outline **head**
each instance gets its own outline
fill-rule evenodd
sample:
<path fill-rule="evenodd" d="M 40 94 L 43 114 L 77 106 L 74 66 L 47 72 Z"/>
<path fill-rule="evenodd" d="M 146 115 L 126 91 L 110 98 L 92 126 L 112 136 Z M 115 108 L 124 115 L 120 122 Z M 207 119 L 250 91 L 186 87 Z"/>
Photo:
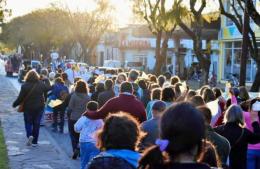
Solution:
<path fill-rule="evenodd" d="M 63 84 L 64 86 L 64 82 L 62 78 L 60 77 L 59 77 L 55 79 L 55 84 Z"/>
<path fill-rule="evenodd" d="M 161 75 L 158 77 L 158 83 L 160 87 L 162 87 L 166 80 L 165 76 Z"/>
<path fill-rule="evenodd" d="M 48 75 L 49 74 L 47 69 L 42 69 L 41 71 L 41 75 L 47 77 Z"/>
<path fill-rule="evenodd" d="M 171 80 L 171 76 L 172 76 L 170 72 L 166 72 L 165 74 L 164 72 L 164 75 L 167 81 L 170 81 Z"/>
<path fill-rule="evenodd" d="M 192 97 L 189 99 L 190 100 L 188 101 L 196 107 L 205 105 L 205 103 L 203 99 L 200 95 L 196 95 Z"/>
<path fill-rule="evenodd" d="M 152 90 L 152 92 L 151 99 L 154 100 L 160 100 L 162 91 L 160 88 L 156 88 Z"/>
<path fill-rule="evenodd" d="M 123 93 L 125 92 L 130 93 L 132 94 L 133 92 L 133 87 L 131 83 L 129 82 L 123 82 L 120 86 L 120 92 Z"/>
<path fill-rule="evenodd" d="M 161 117 L 161 116 L 165 110 L 166 108 L 166 104 L 162 101 L 157 101 L 153 104 L 152 109 L 152 113 L 154 118 L 158 118 Z"/>
<path fill-rule="evenodd" d="M 206 104 L 207 103 L 213 101 L 216 99 L 214 94 L 212 90 L 208 88 L 204 90 L 202 96 L 202 97 Z"/>
<path fill-rule="evenodd" d="M 133 82 L 137 80 L 139 75 L 138 71 L 136 70 L 131 70 L 129 73 L 128 79 L 130 79 L 128 80 Z"/>
<path fill-rule="evenodd" d="M 40 76 L 39 75 L 36 71 L 32 70 L 28 71 L 30 72 L 27 72 L 24 79 L 25 79 L 25 82 L 34 83 L 38 82 L 40 80 Z"/>
<path fill-rule="evenodd" d="M 104 91 L 105 89 L 105 87 L 103 83 L 97 83 L 95 88 L 96 92 L 98 92 L 99 93 Z"/>
<path fill-rule="evenodd" d="M 151 75 L 149 79 L 150 82 L 157 83 L 157 77 L 155 75 Z"/>
<path fill-rule="evenodd" d="M 138 144 L 141 137 L 142 133 L 140 129 L 138 121 L 130 115 L 126 113 L 121 112 L 114 114 L 110 114 L 105 120 L 103 128 L 98 132 L 97 137 L 97 144 L 98 148 L 104 151 L 112 149 L 122 149 L 135 150 L 137 145 Z"/>
<path fill-rule="evenodd" d="M 145 80 L 142 79 L 138 81 L 138 84 L 140 88 L 144 90 L 147 89 L 147 85 L 145 81 Z"/>
<path fill-rule="evenodd" d="M 243 112 L 240 106 L 238 105 L 231 105 L 226 111 L 224 118 L 224 123 L 233 122 L 234 122 L 241 126 L 244 126 L 244 119 Z"/>
<path fill-rule="evenodd" d="M 87 109 L 90 111 L 97 111 L 99 107 L 99 106 L 98 102 L 94 101 L 89 101 L 87 104 Z"/>
<path fill-rule="evenodd" d="M 105 89 L 106 90 L 112 90 L 113 86 L 113 81 L 111 79 L 107 79 L 105 82 L 105 87 L 104 85 Z"/>
<path fill-rule="evenodd" d="M 127 77 L 125 73 L 121 73 L 119 74 L 118 75 L 116 81 L 116 83 L 120 84 L 128 79 L 127 78 Z"/>
<path fill-rule="evenodd" d="M 68 76 L 67 73 L 62 73 L 61 76 L 64 81 L 67 81 L 68 80 Z"/>
<path fill-rule="evenodd" d="M 220 88 L 216 87 L 215 86 L 212 90 L 215 96 L 215 98 L 218 98 L 222 96 L 222 92 Z"/>
<path fill-rule="evenodd" d="M 180 102 L 166 110 L 161 119 L 160 131 L 161 133 L 160 135 L 162 139 L 167 139 L 170 143 L 166 149 L 166 153 L 167 151 L 171 157 L 175 157 L 183 153 L 189 153 L 193 152 L 194 157 L 196 157 L 200 154 L 201 150 L 202 141 L 205 137 L 205 129 L 203 117 L 199 111 L 193 106 L 189 103 L 185 102 Z"/>
<path fill-rule="evenodd" d="M 196 91 L 193 90 L 189 90 L 186 96 L 186 100 L 188 100 L 192 97 L 196 95 Z"/>
<path fill-rule="evenodd" d="M 80 93 L 88 94 L 88 86 L 86 82 L 82 80 L 80 80 L 76 82 L 75 91 L 75 92 Z"/>
<path fill-rule="evenodd" d="M 173 102 L 175 98 L 175 94 L 173 88 L 171 87 L 167 87 L 162 89 L 162 93 L 161 100 L 167 102 Z"/>
<path fill-rule="evenodd" d="M 174 85 L 180 82 L 181 82 L 179 77 L 177 76 L 173 76 L 171 79 L 171 84 Z"/>
<path fill-rule="evenodd" d="M 208 107 L 204 105 L 205 106 L 200 106 L 196 108 L 201 112 L 203 117 L 204 117 L 205 123 L 206 125 L 210 125 L 212 117 L 211 111 Z"/>
<path fill-rule="evenodd" d="M 202 96 L 205 89 L 210 89 L 210 86 L 206 85 L 202 86 L 199 90 L 199 95 L 201 95 Z"/>
<path fill-rule="evenodd" d="M 50 72 L 49 74 L 49 78 L 50 80 L 54 80 L 55 76 L 55 72 Z"/>
<path fill-rule="evenodd" d="M 251 99 L 250 98 L 250 97 L 247 90 L 245 86 L 240 86 L 239 89 L 239 97 L 244 101 Z"/>

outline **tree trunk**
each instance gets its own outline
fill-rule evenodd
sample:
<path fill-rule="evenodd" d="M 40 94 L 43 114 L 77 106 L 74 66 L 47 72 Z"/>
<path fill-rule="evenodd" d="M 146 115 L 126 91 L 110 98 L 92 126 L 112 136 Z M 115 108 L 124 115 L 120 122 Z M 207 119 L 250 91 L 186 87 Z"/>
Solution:
<path fill-rule="evenodd" d="M 254 81 L 251 87 L 250 91 L 253 92 L 259 92 L 260 82 L 260 77 L 259 79 L 260 75 L 260 62 L 255 63 L 257 64 L 257 70 Z"/>
<path fill-rule="evenodd" d="M 170 37 L 170 34 L 168 33 L 166 33 L 166 36 L 163 41 L 161 51 L 161 60 L 162 58 L 161 63 L 162 63 L 161 66 L 160 70 L 162 71 L 160 72 L 164 71 L 166 71 L 161 68 L 165 68 L 166 68 L 167 71 L 167 68 L 165 67 L 167 67 L 166 62 L 167 57 L 168 45 L 168 41 Z"/>
<path fill-rule="evenodd" d="M 157 75 L 159 75 L 161 73 L 161 69 L 162 61 L 160 49 L 161 49 L 161 45 L 162 31 L 159 31 L 157 35 L 156 36 L 156 49 L 155 56 L 156 54 L 155 58 L 156 57 L 155 69 L 154 73 Z"/>
<path fill-rule="evenodd" d="M 239 85 L 241 86 L 245 86 L 246 78 L 246 74 L 247 68 L 246 70 L 247 60 L 248 50 L 248 46 L 249 40 L 248 42 L 249 36 L 248 38 L 249 26 L 249 21 L 250 19 L 247 11 L 245 7 L 244 16 L 243 33 L 242 51 L 242 53 L 240 63 L 241 68 L 240 69 L 240 74 Z"/>

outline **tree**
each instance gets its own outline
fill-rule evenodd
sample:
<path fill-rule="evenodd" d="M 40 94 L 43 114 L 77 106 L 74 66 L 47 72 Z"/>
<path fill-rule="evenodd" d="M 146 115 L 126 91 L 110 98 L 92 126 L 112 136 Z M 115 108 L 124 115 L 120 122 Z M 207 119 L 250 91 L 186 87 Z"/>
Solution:
<path fill-rule="evenodd" d="M 11 10 L 6 8 L 6 0 L 0 0 L 0 24 L 2 25 L 4 22 L 5 17 L 12 15 L 11 14 Z"/>
<path fill-rule="evenodd" d="M 225 9 L 223 2 L 223 0 L 217 0 L 219 1 L 220 9 L 221 14 L 223 15 L 232 21 L 235 25 L 238 30 L 242 35 L 243 31 L 244 24 L 243 20 L 242 15 L 244 13 L 245 9 L 245 0 L 231 0 L 229 1 L 231 10 L 229 10 Z M 251 88 L 251 91 L 256 92 L 259 90 L 260 82 L 259 75 L 260 77 L 260 58 L 258 50 L 256 38 L 255 33 L 250 24 L 249 24 L 248 28 L 249 28 L 247 39 L 248 47 L 249 47 L 250 55 L 257 65 L 257 71 L 253 84 Z M 246 7 L 248 7 L 250 6 L 250 9 L 247 9 L 249 15 L 252 16 L 252 13 L 251 15 L 249 14 L 253 11 L 251 6 L 250 5 Z M 246 72 L 246 68 L 245 70 L 241 70 L 245 72 Z M 251 0 L 247 1 L 250 2 Z"/>
<path fill-rule="evenodd" d="M 184 18 L 182 14 L 179 10 L 183 10 L 184 6 L 186 5 L 187 1 L 180 0 L 176 0 L 176 6 L 173 7 L 174 9 L 175 20 L 177 20 L 178 25 L 193 41 L 193 49 L 196 56 L 199 62 L 199 64 L 202 69 L 202 84 L 208 84 L 209 72 L 211 62 L 210 59 L 210 52 L 206 51 L 203 51 L 202 46 L 202 34 L 204 27 L 204 23 L 206 22 L 205 17 L 203 13 L 207 7 L 207 4 L 211 3 L 210 2 L 205 0 L 189 0 L 188 10 L 188 17 L 190 20 L 190 22 L 187 22 L 187 18 L 186 20 L 187 14 Z M 214 16 L 216 14 L 211 15 L 210 13 L 206 15 L 209 19 L 210 17 L 209 22 L 213 21 L 218 19 L 218 15 Z"/>
<path fill-rule="evenodd" d="M 80 57 L 81 60 L 94 64 L 93 62 L 94 50 L 101 38 L 107 30 L 108 31 L 112 26 L 112 19 L 111 12 L 113 9 L 108 2 L 109 1 L 104 0 L 101 0 L 97 1 L 97 7 L 95 10 L 87 12 L 74 12 L 74 13 L 69 10 L 67 10 L 69 14 L 69 19 L 70 23 L 69 26 L 72 32 L 75 41 L 79 43 L 82 50 Z"/>
<path fill-rule="evenodd" d="M 243 0 L 244 2 L 247 1 L 246 6 L 247 4 L 248 13 L 251 18 L 252 18 L 256 25 L 257 24 L 259 27 L 260 25 L 260 13 L 256 10 L 253 0 Z"/>
<path fill-rule="evenodd" d="M 68 28 L 67 30 L 68 24 L 68 14 L 64 11 L 58 8 L 50 7 L 52 8 L 43 9 L 35 11 L 23 16 L 15 18 L 8 23 L 3 26 L 3 31 L 1 35 L 1 39 L 11 47 L 16 48 L 20 45 L 25 53 L 25 57 L 31 57 L 30 54 L 32 51 L 38 55 L 42 54 L 47 57 L 49 51 L 54 48 L 60 48 L 66 40 L 67 41 L 70 36 L 70 32 Z"/>
<path fill-rule="evenodd" d="M 135 2 L 134 0 L 134 5 L 133 10 L 135 14 L 144 19 L 153 35 L 157 36 L 156 37 L 156 49 L 155 53 L 156 57 L 155 72 L 157 75 L 161 74 L 162 68 L 166 66 L 166 62 L 168 45 L 168 40 L 171 38 L 172 34 L 176 27 L 176 23 L 172 18 L 172 10 L 166 10 L 166 1 L 164 0 L 158 0 L 154 1 L 148 0 L 136 0 Z M 162 41 L 163 38 L 163 43 Z"/>

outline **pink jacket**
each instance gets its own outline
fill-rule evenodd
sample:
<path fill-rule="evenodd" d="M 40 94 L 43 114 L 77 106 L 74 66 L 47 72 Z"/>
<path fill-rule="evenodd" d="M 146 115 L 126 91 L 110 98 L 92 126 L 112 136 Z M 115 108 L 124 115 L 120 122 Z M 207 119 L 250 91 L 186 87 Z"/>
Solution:
<path fill-rule="evenodd" d="M 253 128 L 251 124 L 251 121 L 249 112 L 243 112 L 244 118 L 245 118 L 246 128 L 253 132 Z M 256 144 L 248 144 L 248 149 L 255 150 L 260 150 L 260 143 Z"/>

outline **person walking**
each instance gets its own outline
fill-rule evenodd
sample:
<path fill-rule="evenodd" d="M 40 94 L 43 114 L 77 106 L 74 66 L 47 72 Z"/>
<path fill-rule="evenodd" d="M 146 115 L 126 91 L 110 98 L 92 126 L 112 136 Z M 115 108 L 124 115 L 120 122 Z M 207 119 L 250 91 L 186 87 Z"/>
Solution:
<path fill-rule="evenodd" d="M 231 147 L 231 151 L 229 157 L 230 168 L 233 169 L 246 169 L 247 163 L 247 151 L 248 145 L 249 143 L 254 144 L 259 143 L 260 141 L 260 129 L 258 121 L 258 111 L 260 111 L 260 105 L 257 110 L 255 109 L 251 109 L 250 114 L 251 120 L 251 124 L 254 130 L 254 133 L 246 128 L 240 126 L 244 126 L 244 121 L 243 112 L 239 105 L 231 105 L 228 109 L 225 114 L 224 121 L 224 125 L 219 126 L 215 128 L 215 131 L 219 134 L 227 138 L 230 143 Z M 250 106 L 253 107 L 255 106 Z"/>
<path fill-rule="evenodd" d="M 95 111 L 87 111 L 85 114 L 88 118 L 93 119 L 103 119 L 107 117 L 109 113 L 116 113 L 120 111 L 126 112 L 130 114 L 139 120 L 139 122 L 142 122 L 146 120 L 146 114 L 145 109 L 141 101 L 138 100 L 133 94 L 134 90 L 132 84 L 129 82 L 123 82 L 120 87 L 120 95 L 117 97 L 112 98 L 103 105 L 99 110 Z"/>
<path fill-rule="evenodd" d="M 40 77 L 36 71 L 32 70 L 31 70 L 26 74 L 25 78 L 25 82 L 21 87 L 21 89 L 18 97 L 14 102 L 12 106 L 15 107 L 22 104 L 23 106 L 24 124 L 25 122 L 26 135 L 28 139 L 27 141 L 27 145 L 29 146 L 34 145 L 32 146 L 37 146 L 40 127 L 40 122 L 44 107 L 44 95 L 49 89 L 40 79 Z"/>
<path fill-rule="evenodd" d="M 86 82 L 82 80 L 79 80 L 76 84 L 75 91 L 72 95 L 70 99 L 68 108 L 70 111 L 71 112 L 68 120 L 68 126 L 71 140 L 73 152 L 73 156 L 72 157 L 73 159 L 77 159 L 77 157 L 79 154 L 79 146 L 78 148 L 79 140 L 79 133 L 75 132 L 74 130 L 74 126 L 77 121 L 86 110 L 86 106 L 89 101 L 90 101 L 90 97 L 88 95 L 88 88 Z"/>

